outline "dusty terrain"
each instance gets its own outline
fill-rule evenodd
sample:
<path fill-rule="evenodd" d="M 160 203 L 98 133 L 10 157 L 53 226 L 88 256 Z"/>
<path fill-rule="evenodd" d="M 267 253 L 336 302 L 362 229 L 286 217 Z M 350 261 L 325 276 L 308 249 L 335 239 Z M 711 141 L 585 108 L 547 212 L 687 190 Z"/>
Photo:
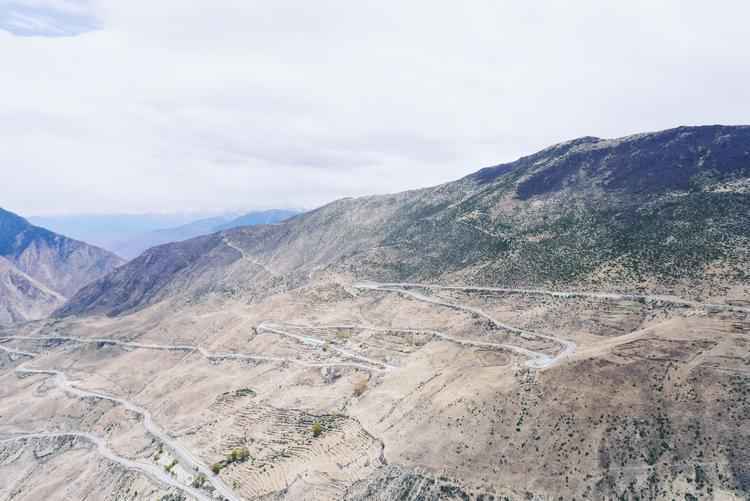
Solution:
<path fill-rule="evenodd" d="M 156 247 L 80 290 L 49 318 L 0 330 L 0 499 L 106 499 L 417 500 L 748 499 L 750 486 L 750 197 L 742 181 L 750 178 L 750 127 L 680 128 L 612 140 L 582 137 L 444 185 L 391 195 L 341 200 L 278 224 L 241 228 Z"/>
<path fill-rule="evenodd" d="M 566 499 L 634 497 L 743 499 L 747 494 L 750 396 L 750 310 L 742 306 L 717 306 L 666 300 L 564 295 L 354 283 L 344 276 L 324 274 L 310 285 L 252 303 L 224 300 L 185 308 L 178 317 L 159 307 L 117 319 L 99 317 L 38 322 L 3 334 L 2 362 L 0 495 L 4 499 L 60 498 L 60 479 L 75 479 L 66 489 L 104 500 L 109 492 L 126 499 L 151 499 L 161 496 L 244 499 L 492 499 L 561 496 Z M 228 461 L 216 476 L 209 469 L 240 447 L 250 451 L 247 460 Z M 206 480 L 201 488 L 191 486 L 201 471 Z M 49 471 L 49 483 L 38 480 Z"/>

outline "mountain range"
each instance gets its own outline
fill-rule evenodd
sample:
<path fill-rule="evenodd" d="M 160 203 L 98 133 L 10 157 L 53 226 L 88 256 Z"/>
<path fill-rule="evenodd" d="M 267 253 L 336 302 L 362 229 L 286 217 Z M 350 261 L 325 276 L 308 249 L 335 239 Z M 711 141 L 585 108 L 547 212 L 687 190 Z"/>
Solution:
<path fill-rule="evenodd" d="M 50 243 L 63 239 L 6 214 L 1 266 L 17 271 L 2 280 L 37 297 L 45 310 L 67 298 L 48 318 L 0 328 L 0 479 L 0 498 L 35 499 L 59 493 L 77 499 L 318 500 L 673 500 L 742 500 L 750 491 L 750 126 L 680 127 L 613 139 L 581 137 L 437 186 L 393 194 L 341 199 L 277 223 L 231 228 L 150 248 L 120 267 L 117 259 L 97 278 L 75 291 L 46 278 L 46 264 L 65 267 L 62 258 L 21 267 L 40 252 L 22 252 L 28 241 L 43 249 L 70 248 Z"/>
<path fill-rule="evenodd" d="M 626 290 L 656 289 L 693 295 L 716 289 L 726 290 L 749 279 L 750 203 L 748 197 L 750 170 L 750 127 L 707 126 L 682 128 L 609 140 L 586 137 L 556 145 L 511 163 L 486 168 L 457 181 L 430 188 L 389 195 L 340 200 L 277 225 L 241 228 L 152 250 L 98 282 L 83 289 L 59 312 L 117 314 L 151 304 L 174 293 L 200 295 L 224 287 L 222 273 L 246 256 L 265 265 L 249 269 L 249 279 L 262 288 L 277 281 L 265 268 L 296 282 L 313 270 L 327 269 L 352 273 L 357 277 L 392 281 L 459 280 L 482 284 L 608 287 Z"/>
<path fill-rule="evenodd" d="M 250 226 L 260 224 L 273 224 L 284 220 L 299 213 L 299 210 L 283 209 L 272 209 L 270 210 L 250 212 L 236 217 L 226 215 L 202 219 L 172 228 L 163 228 L 131 236 L 125 239 L 119 240 L 111 244 L 111 248 L 114 253 L 127 259 L 135 258 L 148 248 L 167 243 L 186 240 L 195 237 L 242 226 Z"/>

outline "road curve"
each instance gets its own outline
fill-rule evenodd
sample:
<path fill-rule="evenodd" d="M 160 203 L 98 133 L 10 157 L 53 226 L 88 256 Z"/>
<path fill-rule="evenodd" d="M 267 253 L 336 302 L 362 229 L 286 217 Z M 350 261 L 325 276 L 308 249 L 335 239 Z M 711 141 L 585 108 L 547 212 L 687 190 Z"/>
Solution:
<path fill-rule="evenodd" d="M 401 287 L 421 287 L 415 284 L 382 284 L 374 282 L 354 283 L 353 288 L 375 291 L 392 292 L 407 296 L 420 301 L 454 309 L 462 310 L 480 316 L 499 328 L 520 335 L 531 336 L 552 341 L 563 346 L 563 350 L 553 357 L 543 353 L 516 347 L 515 351 L 523 350 L 527 356 L 531 357 L 527 365 L 534 368 L 546 368 L 575 353 L 576 349 L 576 343 L 570 340 L 517 328 L 499 321 L 480 309 L 470 306 L 439 300 Z"/>
<path fill-rule="evenodd" d="M 35 357 L 35 354 L 28 352 L 17 350 L 0 345 L 0 350 L 10 354 L 22 356 L 31 357 L 31 358 Z"/>
<path fill-rule="evenodd" d="M 145 463 L 136 462 L 118 455 L 108 447 L 103 438 L 86 432 L 39 432 L 13 436 L 12 438 L 0 439 L 0 444 L 18 441 L 50 438 L 73 437 L 86 440 L 96 445 L 99 453 L 104 457 L 109 460 L 120 465 L 129 470 L 140 472 L 160 484 L 165 484 L 170 487 L 174 487 L 200 501 L 216 501 L 215 499 L 192 487 L 184 485 L 179 482 L 157 465 Z"/>
<path fill-rule="evenodd" d="M 656 295 L 625 293 L 576 291 L 556 291 L 544 289 L 507 288 L 495 287 L 473 286 L 449 286 L 432 284 L 410 283 L 383 283 L 372 281 L 364 281 L 353 284 L 353 288 L 368 289 L 377 289 L 381 287 L 413 287 L 427 289 L 487 292 L 511 293 L 533 295 L 545 295 L 553 297 L 568 298 L 584 297 L 598 299 L 624 300 L 668 303 L 685 307 L 699 308 L 711 311 L 724 311 L 750 314 L 750 308 L 746 307 L 725 304 L 711 303 L 704 303 L 668 295 Z"/>
<path fill-rule="evenodd" d="M 231 241 L 225 236 L 223 239 L 223 243 L 227 246 L 240 253 L 243 260 L 247 261 L 256 266 L 261 268 L 265 271 L 272 276 L 277 277 L 280 275 L 279 273 L 270 268 L 266 265 L 254 259 L 250 258 L 244 250 Z"/>
<path fill-rule="evenodd" d="M 495 343 L 457 338 L 436 330 L 389 327 L 379 327 L 370 325 L 360 324 L 324 325 L 294 324 L 284 324 L 288 327 L 307 329 L 316 330 L 314 329 L 329 330 L 354 329 L 377 332 L 392 332 L 412 334 L 427 334 L 463 346 L 471 346 L 481 348 L 497 349 L 511 351 L 531 359 L 540 360 L 545 360 L 554 358 L 549 355 L 504 343 Z"/>
<path fill-rule="evenodd" d="M 338 362 L 324 363 L 308 362 L 297 359 L 285 357 L 277 357 L 237 352 L 211 352 L 199 346 L 187 345 L 164 345 L 123 341 L 112 338 L 85 338 L 69 336 L 2 336 L 0 340 L 52 341 L 66 341 L 87 344 L 101 343 L 137 349 L 146 349 L 170 351 L 195 352 L 210 360 L 243 360 L 288 363 L 314 368 L 335 367 L 350 367 L 373 371 L 382 371 L 383 364 L 379 362 L 375 368 L 360 363 Z M 25 352 L 17 352 L 31 356 L 35 355 Z"/>
<path fill-rule="evenodd" d="M 326 346 L 327 341 L 313 337 L 297 335 L 284 330 L 285 325 L 265 321 L 257 326 L 258 332 L 264 331 L 273 333 L 279 335 L 292 338 L 302 342 L 319 346 L 323 346 L 348 358 L 359 360 L 366 363 L 374 365 L 382 370 L 386 369 L 390 370 L 398 368 L 397 367 L 378 360 L 374 359 L 348 351 L 332 345 Z M 372 368 L 368 368 L 370 371 Z"/>
<path fill-rule="evenodd" d="M 225 484 L 221 478 L 213 473 L 203 462 L 198 459 L 188 450 L 178 443 L 154 421 L 149 411 L 127 400 L 97 392 L 80 389 L 71 383 L 62 371 L 51 369 L 30 369 L 18 367 L 15 372 L 22 374 L 40 374 L 54 376 L 54 383 L 65 392 L 83 398 L 96 398 L 110 401 L 123 406 L 128 410 L 143 417 L 143 424 L 147 431 L 163 442 L 180 462 L 199 472 L 203 473 L 219 494 L 229 501 L 241 501 L 239 497 Z"/>

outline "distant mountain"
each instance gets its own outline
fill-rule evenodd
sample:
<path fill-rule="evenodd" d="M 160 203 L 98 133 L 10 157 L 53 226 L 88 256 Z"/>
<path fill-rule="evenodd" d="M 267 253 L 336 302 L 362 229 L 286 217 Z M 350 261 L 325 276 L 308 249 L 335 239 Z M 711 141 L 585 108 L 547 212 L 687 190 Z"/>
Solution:
<path fill-rule="evenodd" d="M 137 235 L 113 244 L 111 248 L 118 255 L 128 259 L 136 257 L 149 248 L 171 242 L 177 242 L 227 229 L 243 226 L 250 226 L 260 224 L 273 224 L 284 220 L 299 213 L 297 210 L 273 209 L 264 211 L 251 212 L 235 218 L 228 216 L 221 216 L 203 219 L 172 228 L 160 229 Z"/>
<path fill-rule="evenodd" d="M 147 233 L 167 228 L 172 228 L 215 216 L 208 213 L 179 213 L 175 214 L 82 214 L 51 216 L 35 216 L 27 218 L 31 223 L 61 234 L 101 247 L 116 253 L 115 248 L 117 244 Z M 226 221 L 240 213 L 226 215 Z"/>
<path fill-rule="evenodd" d="M 27 220 L 11 212 L 0 209 L 0 324 L 44 317 L 86 284 L 112 271 L 124 261 L 107 251 L 30 224 Z"/>
<path fill-rule="evenodd" d="M 262 224 L 273 224 L 281 222 L 303 212 L 295 209 L 271 209 L 271 210 L 252 212 L 248 213 L 230 221 L 215 227 L 213 231 L 220 231 L 245 226 L 250 226 Z"/>
<path fill-rule="evenodd" d="M 705 126 L 680 128 L 610 140 L 587 137 L 555 145 L 518 161 L 484 169 L 457 181 L 430 188 L 389 195 L 340 200 L 277 225 L 246 227 L 152 250 L 98 282 L 83 289 L 58 312 L 62 315 L 92 312 L 118 314 L 175 296 L 195 297 L 227 287 L 240 276 L 239 261 L 246 268 L 243 283 L 262 290 L 286 276 L 286 286 L 302 283 L 312 270 L 327 269 L 349 273 L 355 277 L 383 280 L 462 280 L 478 284 L 576 286 L 636 289 L 654 284 L 665 289 L 682 286 L 684 295 L 699 294 L 692 284 L 728 286 L 748 279 L 750 238 L 750 127 Z"/>

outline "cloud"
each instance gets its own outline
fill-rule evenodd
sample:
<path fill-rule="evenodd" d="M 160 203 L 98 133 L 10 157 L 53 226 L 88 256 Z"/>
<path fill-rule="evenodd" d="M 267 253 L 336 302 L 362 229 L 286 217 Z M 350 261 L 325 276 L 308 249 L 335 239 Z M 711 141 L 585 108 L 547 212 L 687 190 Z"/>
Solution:
<path fill-rule="evenodd" d="M 744 20 L 750 12 L 747 2 L 629 2 L 618 6 L 590 1 L 572 3 L 473 1 L 463 3 L 382 1 L 377 3 L 221 0 L 206 2 L 96 0 L 89 2 L 39 0 L 23 4 L 37 13 L 58 13 L 43 31 L 76 33 L 66 37 L 20 37 L 0 30 L 0 57 L 12 71 L 5 72 L 0 100 L 0 162 L 4 182 L 2 204 L 23 213 L 198 210 L 318 205 L 337 197 L 402 190 L 446 181 L 560 141 L 582 135 L 613 136 L 686 124 L 744 122 L 750 114 L 750 68 Z M 75 30 L 64 20 L 86 18 L 95 30 Z"/>
<path fill-rule="evenodd" d="M 0 4 L 0 28 L 15 35 L 22 36 L 46 36 L 50 37 L 73 36 L 97 29 L 97 22 L 87 1 L 83 0 L 10 0 Z"/>

